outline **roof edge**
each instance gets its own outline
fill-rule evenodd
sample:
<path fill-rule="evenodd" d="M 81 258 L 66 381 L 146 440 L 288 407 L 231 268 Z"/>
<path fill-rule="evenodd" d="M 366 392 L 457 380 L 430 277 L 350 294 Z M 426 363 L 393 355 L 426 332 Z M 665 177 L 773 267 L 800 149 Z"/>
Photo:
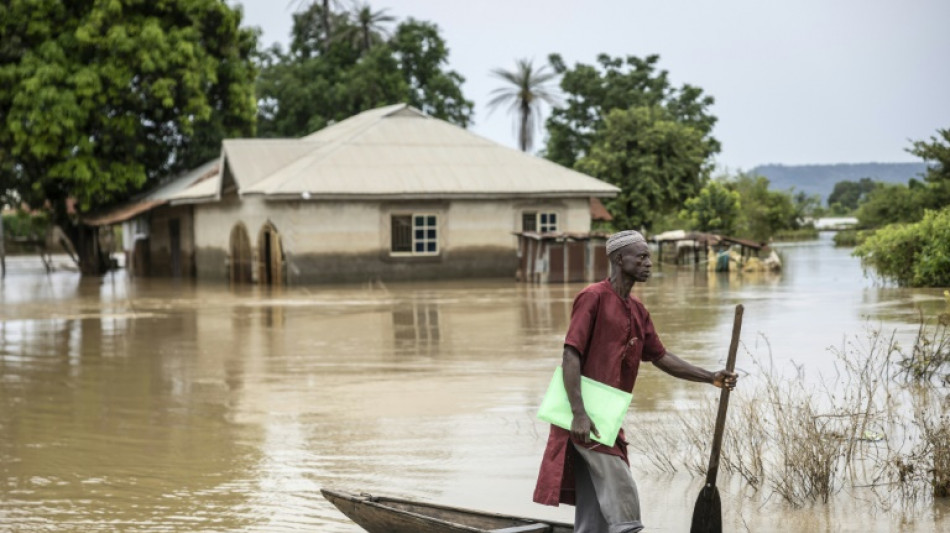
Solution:
<path fill-rule="evenodd" d="M 441 192 L 425 193 L 381 193 L 377 194 L 351 193 L 333 193 L 329 194 L 311 193 L 308 198 L 303 198 L 303 193 L 291 193 L 269 194 L 257 192 L 248 192 L 241 194 L 241 197 L 257 196 L 269 201 L 284 201 L 295 200 L 314 201 L 337 200 L 427 200 L 456 199 L 506 199 L 543 198 L 576 198 L 589 199 L 590 197 L 609 198 L 616 196 L 617 192 L 581 191 L 564 191 L 560 192 L 524 192 L 516 193 L 506 192 L 490 193 L 445 193 Z"/>

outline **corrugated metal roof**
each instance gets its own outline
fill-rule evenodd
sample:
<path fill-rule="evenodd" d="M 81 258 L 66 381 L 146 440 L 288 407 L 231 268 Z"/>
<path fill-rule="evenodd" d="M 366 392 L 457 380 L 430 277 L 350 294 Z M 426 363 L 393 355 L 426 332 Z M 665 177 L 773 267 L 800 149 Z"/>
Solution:
<path fill-rule="evenodd" d="M 160 199 L 158 200 L 147 200 L 129 204 L 125 204 L 120 207 L 105 213 L 83 218 L 83 222 L 87 225 L 92 226 L 102 226 L 116 224 L 130 219 L 155 207 L 166 204 L 167 200 Z"/>
<path fill-rule="evenodd" d="M 366 111 L 299 139 L 229 139 L 222 142 L 222 156 L 165 183 L 139 198 L 107 213 L 88 218 L 98 224 L 111 224 L 123 221 L 164 203 L 179 204 L 215 201 L 220 198 L 224 163 L 236 182 L 240 195 L 259 194 L 272 199 L 299 198 L 305 194 L 310 198 L 550 197 L 589 196 L 598 215 L 594 198 L 614 196 L 620 191 L 617 187 L 543 159 L 500 145 L 447 122 L 432 118 L 404 103 Z"/>
<path fill-rule="evenodd" d="M 447 122 L 429 117 L 410 107 L 401 104 L 368 111 L 298 140 L 240 140 L 240 147 L 232 141 L 225 141 L 225 154 L 242 194 L 260 194 L 270 197 L 298 197 L 306 192 L 312 198 L 342 197 L 523 196 L 614 196 L 620 190 L 612 185 L 537 157 L 500 145 Z"/>
<path fill-rule="evenodd" d="M 83 222 L 88 225 L 95 226 L 110 225 L 123 222 L 161 205 L 171 202 L 180 197 L 186 197 L 194 190 L 193 186 L 208 182 L 214 182 L 214 178 L 219 175 L 218 169 L 219 159 L 215 158 L 196 168 L 185 172 L 162 183 L 155 188 L 135 198 L 131 201 L 104 212 L 92 214 L 83 218 Z M 213 188 L 213 194 L 217 194 L 217 188 Z"/>
<path fill-rule="evenodd" d="M 222 142 L 224 156 L 228 166 L 242 192 L 258 183 L 262 179 L 271 175 L 285 167 L 301 157 L 325 145 L 321 142 L 301 139 L 229 139 Z"/>

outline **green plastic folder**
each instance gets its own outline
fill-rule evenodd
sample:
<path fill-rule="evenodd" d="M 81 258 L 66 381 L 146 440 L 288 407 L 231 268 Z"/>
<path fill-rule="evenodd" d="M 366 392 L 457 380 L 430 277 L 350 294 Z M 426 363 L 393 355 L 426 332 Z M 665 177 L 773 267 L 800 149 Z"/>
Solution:
<path fill-rule="evenodd" d="M 585 409 L 601 436 L 598 438 L 591 434 L 591 439 L 608 446 L 613 446 L 618 434 L 632 399 L 632 394 L 612 387 L 581 375 L 581 393 Z M 559 365 L 555 371 L 538 412 L 538 418 L 561 428 L 570 430 L 573 415 L 564 385 L 562 369 Z"/>

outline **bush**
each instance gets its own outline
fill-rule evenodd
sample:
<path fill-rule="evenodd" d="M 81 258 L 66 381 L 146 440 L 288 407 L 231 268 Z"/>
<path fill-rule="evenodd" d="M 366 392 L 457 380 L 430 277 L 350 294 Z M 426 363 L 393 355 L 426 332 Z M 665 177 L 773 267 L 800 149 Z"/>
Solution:
<path fill-rule="evenodd" d="M 17 211 L 16 213 L 2 215 L 2 221 L 4 232 L 4 238 L 10 240 L 27 238 L 32 239 L 44 238 L 47 232 L 49 225 L 49 218 L 45 213 L 33 214 L 26 211 Z"/>
<path fill-rule="evenodd" d="M 874 230 L 866 230 L 848 229 L 836 232 L 833 238 L 835 245 L 843 247 L 849 246 L 851 247 L 859 245 L 865 242 L 868 238 L 870 236 L 874 234 Z"/>
<path fill-rule="evenodd" d="M 854 250 L 854 254 L 861 258 L 863 265 L 872 267 L 883 278 L 892 280 L 902 286 L 927 287 L 939 287 L 950 286 L 950 207 L 937 211 L 927 211 L 920 222 L 912 224 L 893 224 L 880 229 Z"/>

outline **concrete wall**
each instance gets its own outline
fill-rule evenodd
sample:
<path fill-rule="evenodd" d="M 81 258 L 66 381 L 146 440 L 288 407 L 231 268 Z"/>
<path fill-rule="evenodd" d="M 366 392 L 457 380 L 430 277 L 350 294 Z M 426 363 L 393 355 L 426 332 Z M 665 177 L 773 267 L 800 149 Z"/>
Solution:
<path fill-rule="evenodd" d="M 199 278 L 226 280 L 229 238 L 233 226 L 241 221 L 246 227 L 256 256 L 260 231 L 269 222 L 280 235 L 285 261 L 285 278 L 288 283 L 361 282 L 376 280 L 416 280 L 470 277 L 514 277 L 517 267 L 517 239 L 512 233 L 521 229 L 521 214 L 525 211 L 557 212 L 560 222 L 559 231 L 586 232 L 591 228 L 588 198 L 535 201 L 507 200 L 462 200 L 387 202 L 375 201 L 271 201 L 255 196 L 241 199 L 231 198 L 217 203 L 198 205 L 195 210 L 196 271 Z M 438 255 L 433 255 L 391 254 L 391 215 L 431 213 L 438 217 Z"/>

